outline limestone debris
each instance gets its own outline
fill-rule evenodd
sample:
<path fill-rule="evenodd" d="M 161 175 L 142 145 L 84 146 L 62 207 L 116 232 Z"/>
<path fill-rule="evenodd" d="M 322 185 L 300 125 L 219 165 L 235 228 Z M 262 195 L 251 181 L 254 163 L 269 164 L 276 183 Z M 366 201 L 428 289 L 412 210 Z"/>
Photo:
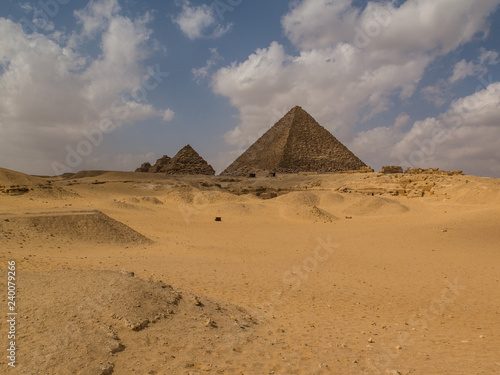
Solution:
<path fill-rule="evenodd" d="M 403 170 L 401 166 L 383 166 L 381 172 L 382 173 L 386 174 L 391 173 L 403 173 Z"/>
<path fill-rule="evenodd" d="M 463 171 L 462 170 L 452 171 L 447 171 L 439 170 L 439 168 L 430 168 L 426 169 L 418 168 L 412 168 L 408 167 L 405 172 L 407 174 L 427 174 L 448 175 L 450 176 L 455 175 L 462 175 Z"/>

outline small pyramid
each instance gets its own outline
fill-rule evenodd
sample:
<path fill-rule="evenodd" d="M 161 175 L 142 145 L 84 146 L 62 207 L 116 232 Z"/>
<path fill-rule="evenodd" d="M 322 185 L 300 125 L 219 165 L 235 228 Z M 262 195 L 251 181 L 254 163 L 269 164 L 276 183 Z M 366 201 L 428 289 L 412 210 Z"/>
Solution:
<path fill-rule="evenodd" d="M 165 168 L 165 173 L 170 174 L 189 174 L 214 175 L 215 171 L 189 144 L 183 148 L 173 157 Z"/>
<path fill-rule="evenodd" d="M 163 173 L 165 172 L 165 168 L 171 160 L 171 159 L 168 155 L 164 155 L 156 161 L 156 162 L 153 166 L 149 168 L 149 173 Z"/>
<path fill-rule="evenodd" d="M 152 167 L 150 163 L 148 162 L 146 162 L 142 164 L 141 167 L 137 168 L 135 171 L 135 172 L 139 172 L 148 173 Z"/>
<path fill-rule="evenodd" d="M 327 130 L 317 123 L 315 119 L 299 106 L 295 106 L 281 119 L 263 135 L 229 166 L 220 175 L 243 175 L 261 170 L 283 173 L 312 172 L 329 172 L 353 170 L 358 170 L 366 165 L 340 142 Z"/>

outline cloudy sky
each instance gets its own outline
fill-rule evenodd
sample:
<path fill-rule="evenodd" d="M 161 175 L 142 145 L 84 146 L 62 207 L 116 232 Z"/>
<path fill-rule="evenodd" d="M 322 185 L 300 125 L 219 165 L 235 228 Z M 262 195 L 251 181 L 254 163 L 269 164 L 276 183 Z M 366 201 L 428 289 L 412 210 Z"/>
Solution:
<path fill-rule="evenodd" d="M 34 174 L 54 174 L 85 169 L 133 170 L 145 161 L 153 162 L 164 154 L 172 156 L 188 142 L 220 172 L 292 107 L 299 104 L 367 164 L 377 169 L 386 164 L 459 170 L 472 174 L 500 178 L 500 0 L 409 0 L 375 1 L 353 0 L 222 0 L 208 1 L 102 0 L 84 1 L 56 0 L 24 1 L 4 0 L 0 9 L 0 166 Z"/>

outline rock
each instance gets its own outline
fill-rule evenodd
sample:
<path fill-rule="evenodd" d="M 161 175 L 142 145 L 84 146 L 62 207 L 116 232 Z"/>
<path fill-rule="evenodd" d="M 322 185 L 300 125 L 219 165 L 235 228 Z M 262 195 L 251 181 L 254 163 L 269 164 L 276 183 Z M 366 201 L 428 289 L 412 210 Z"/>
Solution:
<path fill-rule="evenodd" d="M 463 171 L 462 170 L 452 171 L 440 171 L 439 168 L 430 168 L 426 169 L 418 168 L 412 168 L 408 167 L 405 172 L 407 174 L 427 174 L 446 175 L 450 176 L 457 175 L 462 175 Z"/>
<path fill-rule="evenodd" d="M 386 174 L 391 173 L 403 173 L 403 170 L 401 166 L 383 166 L 381 172 L 382 173 Z"/>
<path fill-rule="evenodd" d="M 357 172 L 362 173 L 371 173 L 375 171 L 371 168 L 372 167 L 367 166 L 363 166 L 357 170 Z"/>

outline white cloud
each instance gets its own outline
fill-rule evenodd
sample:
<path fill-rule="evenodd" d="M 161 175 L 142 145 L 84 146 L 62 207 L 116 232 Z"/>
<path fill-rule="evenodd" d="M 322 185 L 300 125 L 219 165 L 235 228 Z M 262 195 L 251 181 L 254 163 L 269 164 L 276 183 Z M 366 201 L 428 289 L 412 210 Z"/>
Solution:
<path fill-rule="evenodd" d="M 176 17 L 173 20 L 185 34 L 188 38 L 192 40 L 204 37 L 215 38 L 219 38 L 231 29 L 232 24 L 228 24 L 224 25 L 217 22 L 217 17 L 213 7 L 203 4 L 199 6 L 192 6 L 188 0 L 185 0 L 183 4 L 181 13 Z"/>
<path fill-rule="evenodd" d="M 175 114 L 172 110 L 168 109 L 164 111 L 163 116 L 162 118 L 164 122 L 168 122 L 174 119 Z"/>
<path fill-rule="evenodd" d="M 500 176 L 500 169 L 497 164 L 500 157 L 500 92 L 500 81 L 489 85 L 481 91 L 455 101 L 449 106 L 448 110 L 438 116 L 415 122 L 407 133 L 402 131 L 409 119 L 405 114 L 399 115 L 393 126 L 381 127 L 358 133 L 351 145 L 351 149 L 363 160 L 369 160 L 371 165 L 376 169 L 389 164 L 423 168 L 436 167 L 446 170 L 463 170 L 467 173 L 471 173 L 487 176 Z"/>
<path fill-rule="evenodd" d="M 395 129 L 401 130 L 403 127 L 407 125 L 410 119 L 410 117 L 408 114 L 404 113 L 401 113 L 395 120 L 394 125 L 393 125 Z"/>
<path fill-rule="evenodd" d="M 484 74 L 487 72 L 487 68 L 480 64 L 476 64 L 472 62 L 468 62 L 464 59 L 455 64 L 453 73 L 449 80 L 450 83 L 456 83 L 456 82 L 464 79 L 469 76 L 479 76 Z"/>
<path fill-rule="evenodd" d="M 449 52 L 470 39 L 476 34 L 487 30 L 488 24 L 486 17 L 499 3 L 495 0 L 484 0 L 479 3 L 466 0 L 409 0 L 397 8 L 391 2 L 381 3 L 369 2 L 363 11 L 353 6 L 351 0 L 304 0 L 296 2 L 290 12 L 283 17 L 282 23 L 286 34 L 292 42 L 303 49 L 323 48 L 343 42 L 347 42 L 360 48 L 367 43 L 385 51 L 403 51 L 407 53 L 436 50 L 442 53 Z"/>
<path fill-rule="evenodd" d="M 198 83 L 199 83 L 208 77 L 210 73 L 214 66 L 216 66 L 219 62 L 223 60 L 223 59 L 218 53 L 216 48 L 209 48 L 210 54 L 211 54 L 209 58 L 206 62 L 205 66 L 198 68 L 192 69 L 193 79 Z"/>
<path fill-rule="evenodd" d="M 447 112 L 433 118 L 429 118 L 423 121 L 417 121 L 409 132 L 402 135 L 400 140 L 393 146 L 391 155 L 392 159 L 408 166 L 429 167 L 439 167 L 443 169 L 463 169 L 467 172 L 491 176 L 498 175 L 499 170 L 495 170 L 497 163 L 491 161 L 500 158 L 500 94 L 500 82 L 490 84 L 487 88 L 455 101 L 451 104 Z"/>
<path fill-rule="evenodd" d="M 388 165 L 391 159 L 390 154 L 393 147 L 396 143 L 400 141 L 403 135 L 402 128 L 408 124 L 410 117 L 406 114 L 400 114 L 396 119 L 392 126 L 382 127 L 377 127 L 366 131 L 358 132 L 352 143 L 350 145 L 350 149 L 359 157 L 367 163 L 369 159 L 370 166 L 376 170 L 380 170 L 383 165 Z"/>
<path fill-rule="evenodd" d="M 479 59 L 479 63 L 482 64 L 495 65 L 499 63 L 500 62 L 498 58 L 499 56 L 498 52 L 481 48 L 480 52 L 481 52 Z"/>
<path fill-rule="evenodd" d="M 448 88 L 446 83 L 444 80 L 440 80 L 439 82 L 434 85 L 424 87 L 421 91 L 424 97 L 424 99 L 436 105 L 436 107 L 440 107 L 446 103 L 446 92 Z"/>
<path fill-rule="evenodd" d="M 452 84 L 464 79 L 469 76 L 482 76 L 488 72 L 487 65 L 495 65 L 499 62 L 498 58 L 498 54 L 496 51 L 492 51 L 481 48 L 480 52 L 480 56 L 478 58 L 478 64 L 471 61 L 468 62 L 464 59 L 459 62 L 455 65 L 453 73 L 449 80 Z"/>
<path fill-rule="evenodd" d="M 90 158 L 87 164 L 89 169 L 103 169 L 102 165 L 105 165 L 107 170 L 120 171 L 134 171 L 142 164 L 146 162 L 154 163 L 157 158 L 154 153 L 148 153 L 146 154 L 106 154 L 96 157 Z"/>
<path fill-rule="evenodd" d="M 327 1 L 311 0 L 295 2 L 293 9 L 282 18 L 282 23 L 286 36 L 296 45 L 304 49 L 319 48 L 327 47 L 340 42 L 352 39 L 353 26 L 359 18 L 358 10 L 352 7 L 350 0 Z"/>
<path fill-rule="evenodd" d="M 411 97 L 430 62 L 439 56 L 446 54 L 489 30 L 489 16 L 498 6 L 500 0 L 486 0 L 479 3 L 466 0 L 408 0 L 397 8 L 391 3 L 369 2 L 365 9 L 356 8 L 350 0 L 331 1 L 317 0 L 294 1 L 290 12 L 283 17 L 282 23 L 285 34 L 300 51 L 297 55 L 286 54 L 283 46 L 274 41 L 266 48 L 259 49 L 242 62 L 234 62 L 230 65 L 220 69 L 213 75 L 213 91 L 229 98 L 231 104 L 240 111 L 240 124 L 225 135 L 226 142 L 241 147 L 250 145 L 258 133 L 272 125 L 269 120 L 277 109 L 284 107 L 289 109 L 298 104 L 308 111 L 323 125 L 348 146 L 355 136 L 354 126 L 362 121 L 367 121 L 375 115 L 390 109 L 396 96 L 404 100 Z M 371 135 L 381 136 L 385 130 L 379 129 Z M 434 94 L 439 101 L 439 93 L 434 87 Z M 429 87 L 426 94 L 433 94 Z"/>
<path fill-rule="evenodd" d="M 81 131 L 95 129 L 104 118 L 119 127 L 124 124 L 153 118 L 168 119 L 172 115 L 166 116 L 166 109 L 156 109 L 141 95 L 147 91 L 144 87 L 144 78 L 148 76 L 148 83 L 155 83 L 148 75 L 144 61 L 152 52 L 148 44 L 151 32 L 147 25 L 149 16 L 132 19 L 117 14 L 116 2 L 112 0 L 91 1 L 78 15 L 89 27 L 82 26 L 82 31 L 88 39 L 90 31 L 100 42 L 101 54 L 95 59 L 82 53 L 77 43 L 82 40 L 81 35 L 73 39 L 69 34 L 59 38 L 39 33 L 25 34 L 21 25 L 0 17 L 0 34 L 6 37 L 0 39 L 0 155 L 3 166 L 34 173 L 53 173 L 50 166 L 53 161 L 64 162 L 67 151 L 65 147 L 86 138 Z"/>
<path fill-rule="evenodd" d="M 95 35 L 96 32 L 105 30 L 108 26 L 110 21 L 118 14 L 121 8 L 120 7 L 117 0 L 109 0 L 105 1 L 91 1 L 84 10 L 75 11 L 75 16 L 82 26 L 83 30 L 82 34 L 88 36 Z"/>

